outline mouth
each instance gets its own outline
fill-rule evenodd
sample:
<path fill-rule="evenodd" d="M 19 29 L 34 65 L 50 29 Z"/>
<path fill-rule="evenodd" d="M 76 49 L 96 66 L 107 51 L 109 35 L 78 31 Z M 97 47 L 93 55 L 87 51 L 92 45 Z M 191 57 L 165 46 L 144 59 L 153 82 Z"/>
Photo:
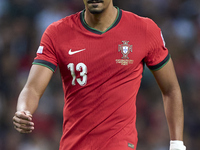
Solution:
<path fill-rule="evenodd" d="M 87 3 L 90 4 L 103 3 L 105 1 L 101 0 L 88 0 Z"/>

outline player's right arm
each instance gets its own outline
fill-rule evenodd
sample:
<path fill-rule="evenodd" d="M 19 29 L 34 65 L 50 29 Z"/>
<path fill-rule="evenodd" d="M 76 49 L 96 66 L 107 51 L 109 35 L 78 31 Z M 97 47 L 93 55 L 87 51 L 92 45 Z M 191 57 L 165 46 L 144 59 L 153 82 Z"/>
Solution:
<path fill-rule="evenodd" d="M 13 123 L 16 130 L 21 133 L 31 133 L 34 128 L 34 124 L 32 121 L 32 115 L 35 111 L 37 109 L 39 101 L 45 90 L 53 74 L 53 73 L 49 68 L 39 65 L 32 65 L 27 81 L 18 98 L 17 106 L 17 110 L 13 118 Z"/>

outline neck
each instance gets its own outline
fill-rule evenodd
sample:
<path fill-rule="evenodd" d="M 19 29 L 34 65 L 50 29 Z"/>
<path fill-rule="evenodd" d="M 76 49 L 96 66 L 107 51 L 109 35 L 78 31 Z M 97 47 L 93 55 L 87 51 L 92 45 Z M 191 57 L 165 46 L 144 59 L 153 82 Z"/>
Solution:
<path fill-rule="evenodd" d="M 102 13 L 98 14 L 92 14 L 86 9 L 84 18 L 87 24 L 91 27 L 95 29 L 99 30 L 103 32 L 107 30 L 114 22 L 116 20 L 117 14 L 118 13 L 116 8 L 113 5 L 112 7 L 105 9 Z"/>

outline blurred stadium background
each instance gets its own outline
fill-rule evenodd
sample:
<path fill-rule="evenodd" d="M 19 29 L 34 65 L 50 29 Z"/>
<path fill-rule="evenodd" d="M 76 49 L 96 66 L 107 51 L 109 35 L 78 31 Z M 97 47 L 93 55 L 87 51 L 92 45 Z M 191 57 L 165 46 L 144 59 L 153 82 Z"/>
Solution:
<path fill-rule="evenodd" d="M 0 0 L 0 150 L 57 150 L 59 146 L 59 142 L 62 131 L 62 120 L 63 94 L 60 76 L 58 70 L 54 75 L 47 89 L 40 102 L 39 108 L 34 115 L 35 127 L 35 131 L 31 134 L 26 135 L 20 134 L 14 130 L 12 123 L 12 117 L 15 112 L 17 99 L 18 95 L 25 83 L 34 57 L 40 41 L 41 35 L 49 24 L 71 14 L 84 9 L 83 0 Z M 114 0 L 114 4 L 120 8 L 131 11 L 139 15 L 152 18 L 162 30 L 167 46 L 174 61 L 175 67 L 182 91 L 185 111 L 185 126 L 184 139 L 188 150 L 200 150 L 200 0 Z M 163 110 L 163 105 L 160 91 L 150 71 L 146 67 L 137 101 L 137 125 L 139 136 L 138 150 L 168 150 L 169 144 L 169 137 L 167 125 Z"/>

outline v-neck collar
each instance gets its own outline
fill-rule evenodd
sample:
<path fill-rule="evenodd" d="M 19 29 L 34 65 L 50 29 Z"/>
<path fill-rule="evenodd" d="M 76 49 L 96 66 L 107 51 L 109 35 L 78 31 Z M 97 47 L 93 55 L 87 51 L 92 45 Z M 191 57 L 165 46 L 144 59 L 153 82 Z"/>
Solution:
<path fill-rule="evenodd" d="M 110 30 L 116 26 L 120 21 L 121 19 L 122 13 L 121 9 L 120 9 L 117 7 L 116 7 L 118 11 L 117 17 L 112 25 L 104 31 L 101 31 L 91 27 L 87 24 L 84 18 L 85 9 L 81 12 L 80 17 L 81 22 L 84 27 L 91 32 L 96 33 L 94 34 L 99 34 L 100 35 Z"/>

